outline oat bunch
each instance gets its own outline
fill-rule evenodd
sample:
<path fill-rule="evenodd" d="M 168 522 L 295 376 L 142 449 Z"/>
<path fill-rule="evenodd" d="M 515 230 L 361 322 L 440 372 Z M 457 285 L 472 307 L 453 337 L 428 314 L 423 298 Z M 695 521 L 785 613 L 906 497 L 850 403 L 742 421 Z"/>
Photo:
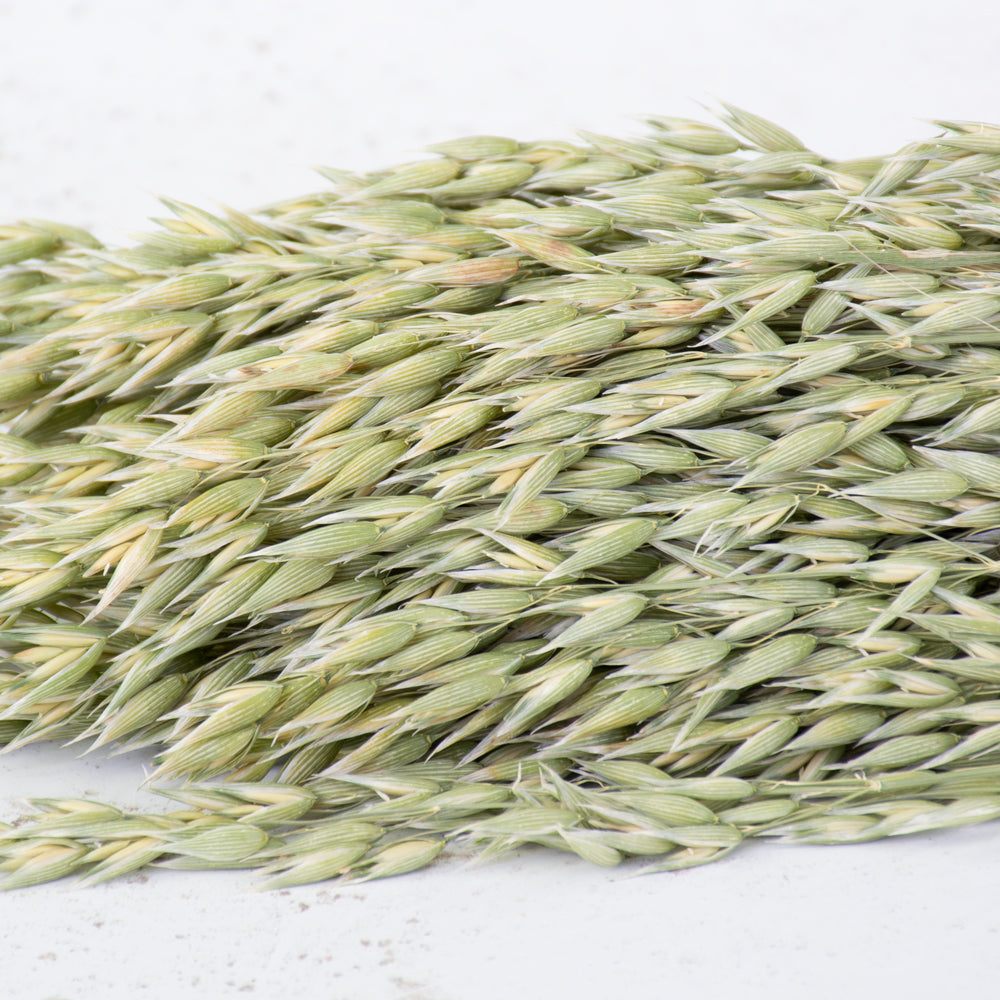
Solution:
<path fill-rule="evenodd" d="M 143 816 L 85 800 L 38 800 L 39 814 L 0 833 L 1 885 L 12 888 L 76 873 L 93 883 L 147 865 L 263 868 L 269 886 L 396 874 L 428 864 L 452 837 L 480 843 L 487 856 L 529 842 L 571 851 L 602 865 L 639 855 L 660 871 L 712 861 L 753 835 L 827 844 L 865 840 L 1000 817 L 1000 127 L 940 121 L 941 135 L 882 158 L 830 162 L 769 121 L 727 106 L 722 129 L 678 118 L 649 118 L 642 139 L 584 134 L 579 144 L 475 137 L 435 146 L 434 157 L 366 176 L 324 169 L 329 189 L 248 214 L 165 202 L 175 216 L 129 249 L 109 249 L 74 228 L 32 220 L 0 229 L 0 744 L 149 747 L 177 811 Z"/>

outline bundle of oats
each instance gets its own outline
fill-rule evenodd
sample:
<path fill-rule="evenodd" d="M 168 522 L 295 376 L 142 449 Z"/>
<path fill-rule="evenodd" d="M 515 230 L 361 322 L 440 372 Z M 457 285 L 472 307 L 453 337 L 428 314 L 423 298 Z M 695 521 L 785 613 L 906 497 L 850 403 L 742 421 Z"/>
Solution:
<path fill-rule="evenodd" d="M 487 856 L 529 842 L 571 851 L 603 865 L 640 855 L 654 871 L 710 862 L 752 835 L 825 844 L 859 841 L 1000 817 L 1000 128 L 940 121 L 942 135 L 885 158 L 830 162 L 769 121 L 727 106 L 723 129 L 676 118 L 650 118 L 646 137 L 624 140 L 586 133 L 578 143 L 475 137 L 435 146 L 435 157 L 366 176 L 324 170 L 330 189 L 247 214 L 165 202 L 175 216 L 129 249 L 109 249 L 74 228 L 30 220 L 0 230 L 0 741 L 9 751 L 36 741 L 149 749 L 179 811 L 141 816 L 88 800 L 37 800 L 37 816 L 0 832 L 1 886 L 16 887 L 76 873 L 93 883 L 143 866 L 263 868 L 269 886 L 396 874 L 428 864 L 453 837 L 480 844 Z"/>

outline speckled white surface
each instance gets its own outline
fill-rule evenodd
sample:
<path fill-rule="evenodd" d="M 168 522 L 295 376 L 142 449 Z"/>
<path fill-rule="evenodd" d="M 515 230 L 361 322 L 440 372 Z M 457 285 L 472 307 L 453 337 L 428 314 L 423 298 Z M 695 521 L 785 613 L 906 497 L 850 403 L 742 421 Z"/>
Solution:
<path fill-rule="evenodd" d="M 457 855 L 408 877 L 347 887 L 310 886 L 274 893 L 256 893 L 252 873 L 140 873 L 85 891 L 63 882 L 0 897 L 0 995 L 6 1000 L 60 1000 L 303 996 L 325 1000 L 511 1000 L 691 997 L 724 998 L 912 998 L 993 997 L 1000 974 L 1000 828 L 996 824 L 836 849 L 750 844 L 722 862 L 692 871 L 636 878 L 627 867 L 608 871 L 559 854 L 528 850 L 500 863 L 477 866 Z M 142 806 L 150 800 L 135 793 L 142 757 L 69 763 L 65 751 L 44 747 L 0 759 L 0 789 L 6 795 L 99 791 L 118 804 Z"/>
<path fill-rule="evenodd" d="M 697 102 L 721 97 L 777 119 L 824 153 L 846 156 L 885 152 L 930 131 L 916 117 L 1000 120 L 999 14 L 993 4 L 977 0 L 950 11 L 926 0 L 673 4 L 666 0 L 528 0 L 346 4 L 324 0 L 174 0 L 168 3 L 50 1 L 43 6 L 0 0 L 0 222 L 38 215 L 93 227 L 105 239 L 122 240 L 159 212 L 155 191 L 208 206 L 220 200 L 244 208 L 317 187 L 310 164 L 365 168 L 406 160 L 426 143 L 470 132 L 567 137 L 577 128 L 620 133 L 632 127 L 626 115 L 645 112 L 705 117 Z M 665 997 L 828 998 L 994 996 L 1000 975 L 1000 823 L 848 848 L 788 848 L 756 843 L 707 868 L 640 879 L 538 851 L 479 868 L 455 857 L 409 877 L 350 888 L 308 887 L 277 894 L 256 894 L 246 872 L 202 875 L 156 871 L 83 892 L 66 883 L 0 896 L 0 997 L 4 1000 L 110 1000 L 291 995 L 328 1000 L 525 1000 Z M 147 805 L 141 756 L 76 760 L 67 750 L 44 746 L 0 757 L 0 818 L 11 818 L 18 796 L 92 793 L 122 805 Z"/>
<path fill-rule="evenodd" d="M 723 861 L 697 870 L 636 878 L 628 868 L 601 870 L 567 855 L 527 850 L 499 863 L 477 866 L 457 855 L 404 878 L 350 886 L 310 886 L 272 893 L 255 893 L 253 874 L 243 872 L 203 874 L 153 871 L 83 891 L 63 882 L 0 896 L 0 993 L 4 1000 L 142 1000 L 150 998 L 305 997 L 321 1000 L 644 1000 L 648 997 L 843 1000 L 994 997 L 1000 976 L 1000 825 L 996 824 L 838 848 L 749 844 Z M 119 805 L 145 805 L 149 799 L 135 794 L 142 759 L 66 763 L 66 752 L 44 747 L 0 759 L 0 789 L 4 795 L 100 791 Z"/>

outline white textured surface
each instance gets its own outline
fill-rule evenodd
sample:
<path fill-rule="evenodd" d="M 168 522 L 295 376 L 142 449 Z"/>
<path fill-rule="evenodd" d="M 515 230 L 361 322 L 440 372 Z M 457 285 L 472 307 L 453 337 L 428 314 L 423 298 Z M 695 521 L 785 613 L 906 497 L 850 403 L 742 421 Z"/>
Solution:
<path fill-rule="evenodd" d="M 310 164 L 368 168 L 408 159 L 424 144 L 470 132 L 567 137 L 577 128 L 620 133 L 632 127 L 626 115 L 645 112 L 705 117 L 697 102 L 721 97 L 778 120 L 822 152 L 841 157 L 885 152 L 930 131 L 916 117 L 1000 120 L 1000 61 L 996 60 L 997 7 L 981 1 L 950 9 L 922 0 L 810 5 L 794 0 L 749 4 L 571 0 L 341 3 L 318 0 L 200 0 L 19 3 L 0 1 L 0 222 L 37 215 L 95 227 L 104 238 L 120 239 L 159 212 L 152 191 L 210 206 L 220 200 L 243 208 L 317 187 Z M 249 874 L 152 873 L 84 892 L 64 883 L 0 897 L 0 996 L 14 1000 L 67 1000 L 297 995 L 332 1000 L 496 1000 L 574 997 L 916 998 L 996 995 L 1000 969 L 1000 826 L 994 825 L 840 849 L 750 845 L 721 863 L 684 873 L 635 879 L 539 851 L 476 869 L 456 858 L 406 878 L 341 890 L 314 886 L 277 894 L 254 894 Z M 69 751 L 44 746 L 0 758 L 0 815 L 9 819 L 16 796 L 93 793 L 123 805 L 145 805 L 141 757 L 77 761 Z"/>
<path fill-rule="evenodd" d="M 345 887 L 310 886 L 272 893 L 255 893 L 253 873 L 142 872 L 86 891 L 62 882 L 0 897 L 0 995 L 6 1000 L 107 1000 L 292 996 L 322 1000 L 633 1000 L 705 997 L 750 1000 L 995 997 L 1000 979 L 1000 823 L 841 848 L 750 844 L 721 862 L 685 872 L 633 878 L 628 868 L 601 870 L 567 855 L 527 850 L 502 862 L 476 866 L 457 856 L 406 877 Z M 104 790 L 115 804 L 144 805 L 134 791 L 142 759 L 77 763 L 63 770 L 66 752 L 44 747 L 0 759 L 0 789 L 10 794 Z"/>
<path fill-rule="evenodd" d="M 97 226 L 104 236 L 139 227 L 159 209 L 150 191 L 207 204 L 217 199 L 243 207 L 303 192 L 316 184 L 308 168 L 315 163 L 362 169 L 406 160 L 425 144 L 473 132 L 567 138 L 578 128 L 621 132 L 632 127 L 627 115 L 650 113 L 705 117 L 697 102 L 722 98 L 776 119 L 828 155 L 851 156 L 888 152 L 930 131 L 917 117 L 999 118 L 1000 64 L 996 58 L 997 8 L 984 0 L 968 0 L 954 16 L 932 0 L 843 0 L 836 4 L 810 4 L 795 0 L 676 5 L 667 0 L 441 0 L 340 3 L 320 0 L 173 0 L 169 3 L 136 3 L 132 0 L 48 0 L 43 17 L 34 4 L 0 0 L 0 218 L 32 215 Z"/>

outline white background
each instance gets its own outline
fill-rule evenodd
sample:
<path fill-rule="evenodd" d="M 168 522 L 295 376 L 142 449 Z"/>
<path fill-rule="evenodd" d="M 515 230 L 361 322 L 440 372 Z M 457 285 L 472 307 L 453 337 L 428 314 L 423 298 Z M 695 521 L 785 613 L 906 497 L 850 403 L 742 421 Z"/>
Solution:
<path fill-rule="evenodd" d="M 885 153 L 935 130 L 917 119 L 954 118 L 1000 122 L 1000 8 L 981 0 L 951 6 L 924 0 L 678 4 L 657 0 L 340 3 L 336 0 L 206 0 L 0 3 L 0 223 L 41 216 L 90 227 L 119 243 L 160 213 L 156 192 L 211 207 L 221 201 L 244 209 L 323 186 L 308 168 L 317 163 L 360 170 L 412 159 L 424 144 L 474 132 L 569 139 L 577 128 L 623 134 L 639 128 L 629 116 L 647 113 L 707 118 L 702 105 L 721 98 L 777 120 L 823 154 L 842 157 Z M 456 857 L 410 877 L 349 888 L 314 887 L 257 895 L 250 874 L 151 873 L 85 892 L 62 883 L 0 897 L 0 997 L 63 1000 L 293 995 L 334 1000 L 473 1000 L 624 997 L 826 998 L 996 996 L 1000 979 L 1000 827 L 993 825 L 847 848 L 790 848 L 755 843 L 718 864 L 684 873 L 637 878 L 536 851 L 481 868 Z M 0 757 L 0 818 L 11 819 L 21 796 L 93 793 L 121 805 L 145 805 L 142 758 L 75 760 L 69 751 L 46 746 Z"/>

